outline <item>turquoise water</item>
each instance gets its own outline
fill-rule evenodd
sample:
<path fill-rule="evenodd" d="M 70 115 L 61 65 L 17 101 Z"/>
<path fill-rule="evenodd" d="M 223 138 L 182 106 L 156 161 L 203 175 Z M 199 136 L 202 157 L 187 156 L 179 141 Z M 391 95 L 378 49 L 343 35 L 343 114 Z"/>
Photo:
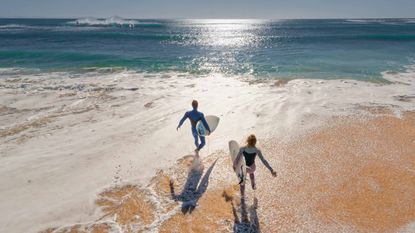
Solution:
<path fill-rule="evenodd" d="M 220 73 L 231 76 L 236 75 L 247 75 L 270 78 L 322 78 L 326 79 L 345 78 L 376 81 L 381 79 L 381 73 L 385 71 L 401 71 L 408 65 L 415 64 L 415 19 L 384 19 L 350 20 L 345 19 L 327 20 L 170 20 L 127 20 L 119 18 L 90 19 L 0 19 L 0 68 L 33 68 L 45 71 L 67 70 L 78 71 L 111 67 L 131 69 L 140 72 L 183 72 L 197 75 L 201 74 Z"/>

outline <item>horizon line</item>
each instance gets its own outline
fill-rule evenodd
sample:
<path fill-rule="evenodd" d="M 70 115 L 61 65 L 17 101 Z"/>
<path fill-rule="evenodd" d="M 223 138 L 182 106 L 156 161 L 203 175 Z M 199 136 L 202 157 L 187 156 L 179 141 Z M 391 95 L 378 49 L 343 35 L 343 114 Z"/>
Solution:
<path fill-rule="evenodd" d="M 98 17 L 90 16 L 68 17 L 51 17 L 37 16 L 25 17 L 27 16 L 22 17 L 18 16 L 10 17 L 4 17 L 0 16 L 0 19 L 76 19 L 87 18 L 102 19 L 106 19 L 114 17 L 118 17 L 124 19 L 131 19 L 144 20 L 148 19 L 155 20 L 308 20 L 341 19 L 396 19 L 415 19 L 415 17 L 352 17 L 348 18 L 342 17 L 337 17 L 315 18 L 181 18 L 177 17 L 177 18 L 173 17 L 169 18 L 134 18 L 118 16 Z"/>

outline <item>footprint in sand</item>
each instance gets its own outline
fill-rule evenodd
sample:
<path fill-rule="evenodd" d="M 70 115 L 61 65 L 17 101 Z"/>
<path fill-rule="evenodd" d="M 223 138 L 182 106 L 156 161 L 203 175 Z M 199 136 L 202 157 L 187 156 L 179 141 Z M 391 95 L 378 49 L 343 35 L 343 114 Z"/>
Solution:
<path fill-rule="evenodd" d="M 120 184 L 122 181 L 120 174 L 121 170 L 121 165 L 119 165 L 115 167 L 116 170 L 114 174 L 113 184 L 116 185 Z"/>

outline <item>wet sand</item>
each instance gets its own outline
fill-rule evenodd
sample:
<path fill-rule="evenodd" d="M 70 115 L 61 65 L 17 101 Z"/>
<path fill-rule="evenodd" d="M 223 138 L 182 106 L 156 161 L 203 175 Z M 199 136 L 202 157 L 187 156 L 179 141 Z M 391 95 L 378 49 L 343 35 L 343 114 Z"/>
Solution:
<path fill-rule="evenodd" d="M 185 156 L 171 168 L 159 171 L 147 186 L 127 185 L 109 189 L 99 195 L 95 203 L 102 211 L 102 217 L 91 223 L 75 223 L 71 226 L 53 228 L 44 232 L 122 232 L 186 232 L 414 232 L 415 215 L 415 112 L 405 112 L 398 118 L 387 109 L 379 109 L 367 108 L 368 115 L 356 115 L 345 117 L 333 117 L 324 127 L 316 128 L 296 137 L 259 139 L 264 154 L 279 175 L 274 179 L 264 166 L 257 164 L 257 192 L 247 187 L 246 201 L 241 200 L 236 179 L 232 171 L 227 151 L 218 151 L 208 156 L 198 159 L 191 155 Z"/>

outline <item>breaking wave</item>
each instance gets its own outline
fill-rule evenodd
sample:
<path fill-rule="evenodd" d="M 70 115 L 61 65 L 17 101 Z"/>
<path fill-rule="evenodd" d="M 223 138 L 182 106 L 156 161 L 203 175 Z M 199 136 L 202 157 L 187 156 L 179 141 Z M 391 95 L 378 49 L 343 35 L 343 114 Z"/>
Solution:
<path fill-rule="evenodd" d="M 411 24 L 415 23 L 415 19 L 409 18 L 405 19 L 404 18 L 400 19 L 348 19 L 345 21 L 349 23 L 366 24 Z"/>
<path fill-rule="evenodd" d="M 103 19 L 95 18 L 81 18 L 74 21 L 69 22 L 67 23 L 73 25 L 88 26 L 126 26 L 133 27 L 139 23 L 138 21 L 130 19 L 124 19 L 120 17 L 112 17 Z"/>

